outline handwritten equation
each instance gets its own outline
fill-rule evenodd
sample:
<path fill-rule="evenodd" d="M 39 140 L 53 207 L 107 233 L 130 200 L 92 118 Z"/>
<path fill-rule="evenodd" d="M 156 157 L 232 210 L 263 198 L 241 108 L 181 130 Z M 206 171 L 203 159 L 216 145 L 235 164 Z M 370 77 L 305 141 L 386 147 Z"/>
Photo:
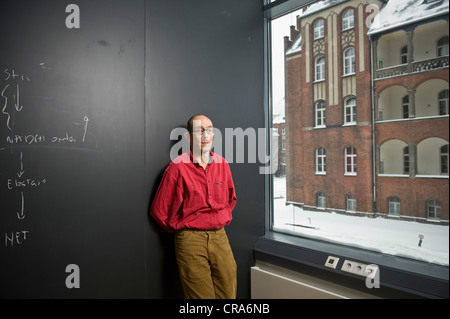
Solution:
<path fill-rule="evenodd" d="M 0 192 L 6 193 L 9 201 L 16 202 L 17 209 L 7 212 L 2 210 L 1 214 L 13 214 L 16 222 L 15 229 L 3 233 L 4 247 L 14 247 L 22 245 L 32 238 L 32 234 L 26 227 L 27 216 L 31 213 L 28 208 L 34 206 L 29 204 L 27 197 L 30 193 L 48 185 L 51 181 L 44 177 L 33 176 L 29 174 L 26 165 L 27 161 L 32 161 L 32 149 L 27 150 L 28 159 L 21 150 L 19 154 L 16 150 L 24 149 L 29 146 L 47 146 L 52 145 L 56 147 L 60 146 L 69 147 L 76 144 L 78 148 L 81 143 L 85 143 L 90 119 L 85 115 L 67 124 L 68 129 L 64 132 L 55 133 L 25 132 L 26 128 L 19 128 L 16 123 L 24 113 L 37 111 L 25 103 L 23 97 L 27 91 L 33 84 L 33 77 L 25 72 L 19 72 L 14 68 L 2 67 L 0 77 L 0 133 L 6 136 L 0 136 L 0 156 L 9 158 L 11 163 L 16 163 L 16 169 L 15 173 L 3 172 L 0 166 L 0 176 L 5 176 L 0 182 Z M 38 66 L 39 71 L 46 72 L 53 69 L 42 61 Z M 32 99 L 28 98 L 26 103 L 31 103 Z"/>

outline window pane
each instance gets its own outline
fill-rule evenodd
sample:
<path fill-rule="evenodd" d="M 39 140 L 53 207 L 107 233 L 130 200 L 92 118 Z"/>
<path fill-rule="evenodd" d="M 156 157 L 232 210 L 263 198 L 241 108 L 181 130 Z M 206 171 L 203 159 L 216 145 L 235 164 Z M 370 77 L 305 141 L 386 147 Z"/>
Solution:
<path fill-rule="evenodd" d="M 441 201 L 441 207 L 428 205 L 429 197 L 419 200 L 414 197 L 409 198 L 398 192 L 395 183 L 404 182 L 408 187 L 409 173 L 402 174 L 415 169 L 409 163 L 417 163 L 416 154 L 403 154 L 403 148 L 410 143 L 407 133 L 401 132 L 401 138 L 387 141 L 393 144 L 380 145 L 383 153 L 373 145 L 371 114 L 386 113 L 386 119 L 394 108 L 398 118 L 408 115 L 408 97 L 405 93 L 392 95 L 391 103 L 384 108 L 372 109 L 372 92 L 366 82 L 340 77 L 343 72 L 355 72 L 355 51 L 359 51 L 358 39 L 363 39 L 365 48 L 370 48 L 369 37 L 365 34 L 349 41 L 354 48 L 345 47 L 332 41 L 315 40 L 324 30 L 316 22 L 335 13 L 342 17 L 343 28 L 351 25 L 351 21 L 366 21 L 367 16 L 357 10 L 352 13 L 352 20 L 345 20 L 343 8 L 332 5 L 333 1 L 322 1 L 322 5 L 299 10 L 271 20 L 271 52 L 270 56 L 271 110 L 274 119 L 284 118 L 281 124 L 285 127 L 285 155 L 279 162 L 285 163 L 285 175 L 271 175 L 272 197 L 272 230 L 359 247 L 364 243 L 367 249 L 380 251 L 387 254 L 404 254 L 407 246 L 408 257 L 423 259 L 422 249 L 428 245 L 429 261 L 448 265 L 448 227 L 436 222 L 445 214 L 443 202 L 447 199 L 435 198 Z M 374 210 L 373 178 L 377 178 L 376 173 L 395 171 L 386 193 L 376 194 L 383 199 Z M 440 149 L 441 145 L 434 147 L 433 162 L 436 171 L 448 172 L 448 149 Z M 421 210 L 420 221 L 426 220 L 428 215 L 436 216 L 429 223 L 405 221 L 402 217 L 416 218 L 409 215 L 412 201 Z M 439 97 L 439 106 L 448 113 L 448 94 L 442 93 Z M 365 65 L 363 71 L 358 67 L 358 77 L 370 79 L 371 66 Z M 426 232 L 433 235 L 425 235 L 421 251 L 416 241 L 408 240 Z M 339 24 L 327 24 L 327 33 L 338 34 L 343 30 L 334 30 Z M 398 63 L 400 47 L 406 42 L 402 38 L 392 56 Z M 357 29 L 344 33 L 350 36 L 359 34 Z M 360 51 L 367 55 L 365 61 L 370 61 L 370 50 Z M 436 42 L 431 42 L 430 52 L 436 50 Z M 434 102 L 437 96 L 442 89 L 434 94 Z M 376 61 L 387 57 L 379 55 Z M 341 67 L 334 61 L 342 61 Z M 378 165 L 373 159 L 379 160 Z"/>
<path fill-rule="evenodd" d="M 354 27 L 354 11 L 351 9 L 345 12 L 343 16 L 343 30 L 349 29 Z"/>

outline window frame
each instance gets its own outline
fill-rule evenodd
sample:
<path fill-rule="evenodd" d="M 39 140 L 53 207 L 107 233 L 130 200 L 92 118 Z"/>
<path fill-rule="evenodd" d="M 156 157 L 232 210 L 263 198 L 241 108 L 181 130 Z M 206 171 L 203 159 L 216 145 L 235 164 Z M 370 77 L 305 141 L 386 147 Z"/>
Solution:
<path fill-rule="evenodd" d="M 343 260 L 347 259 L 363 263 L 378 265 L 381 275 L 381 286 L 384 292 L 379 289 L 360 289 L 364 292 L 377 295 L 383 298 L 392 293 L 398 298 L 399 294 L 416 297 L 435 298 L 448 298 L 449 284 L 448 267 L 433 265 L 427 263 L 398 256 L 387 256 L 379 252 L 354 247 L 332 242 L 280 232 L 273 229 L 272 208 L 273 176 L 265 174 L 265 228 L 264 233 L 255 243 L 253 247 L 253 253 L 255 260 L 270 263 L 294 271 L 312 273 L 326 278 L 331 282 L 341 285 L 348 280 L 363 281 L 357 284 L 364 286 L 364 278 L 351 276 L 337 268 L 333 269 L 323 266 L 329 255 L 336 256 Z M 271 20 L 310 4 L 311 0 L 277 0 L 269 3 L 265 2 L 263 10 L 266 21 L 264 28 L 264 60 L 265 94 L 264 98 L 265 120 L 267 127 L 272 126 L 270 91 L 271 83 L 270 58 L 270 46 Z M 268 132 L 266 143 L 272 138 Z"/>
<path fill-rule="evenodd" d="M 403 148 L 402 153 L 403 159 L 402 157 L 403 163 L 403 174 L 408 175 L 410 174 L 410 156 L 409 147 L 408 145 Z"/>
<path fill-rule="evenodd" d="M 324 38 L 325 28 L 325 23 L 324 19 L 319 19 L 314 23 L 313 28 L 313 40 L 316 40 Z M 320 26 L 319 24 L 320 22 Z"/>
<path fill-rule="evenodd" d="M 315 174 L 318 175 L 326 175 L 326 152 L 325 148 L 321 147 L 317 147 L 315 151 Z"/>
<path fill-rule="evenodd" d="M 318 209 L 325 209 L 326 207 L 326 193 L 321 191 L 316 193 L 316 204 Z"/>
<path fill-rule="evenodd" d="M 445 35 L 441 37 L 436 41 L 436 56 L 438 57 L 445 56 L 449 55 L 449 36 L 447 35 Z M 443 43 L 439 43 L 442 39 Z M 445 50 L 444 51 L 444 52 L 441 51 Z"/>
<path fill-rule="evenodd" d="M 354 195 L 348 194 L 346 197 L 346 211 L 352 212 L 356 212 L 357 203 L 356 198 Z"/>
<path fill-rule="evenodd" d="M 344 99 L 344 125 L 356 125 L 357 123 L 357 108 L 356 97 L 354 96 L 349 96 Z M 354 104 L 349 104 L 348 105 L 349 101 L 354 101 Z M 347 117 L 350 117 L 350 120 L 347 119 Z"/>
<path fill-rule="evenodd" d="M 427 201 L 427 218 L 430 219 L 435 220 L 439 220 L 441 216 L 441 205 L 439 200 L 435 199 L 432 199 Z M 434 216 L 430 216 L 430 208 L 432 211 Z"/>
<path fill-rule="evenodd" d="M 342 31 L 344 31 L 349 30 L 354 28 L 354 20 L 355 16 L 354 13 L 354 9 L 350 8 L 352 9 L 347 9 L 342 15 Z M 347 13 L 351 13 L 351 15 L 350 16 L 346 16 Z M 345 28 L 345 24 L 349 24 L 346 26 Z"/>
<path fill-rule="evenodd" d="M 343 76 L 355 75 L 356 71 L 356 54 L 355 47 L 351 46 L 344 50 L 343 55 Z M 346 56 L 347 52 L 349 52 L 351 50 L 353 51 L 353 55 L 349 56 Z"/>
<path fill-rule="evenodd" d="M 325 56 L 323 55 L 319 55 L 314 58 L 314 82 L 318 82 L 325 81 L 325 77 L 326 65 Z M 319 60 L 323 61 L 319 65 Z"/>
<path fill-rule="evenodd" d="M 388 215 L 391 216 L 400 216 L 401 214 L 401 203 L 400 199 L 396 196 L 392 196 L 388 198 Z"/>
<path fill-rule="evenodd" d="M 444 175 L 448 175 L 449 173 L 449 144 L 444 144 L 446 145 L 442 145 L 439 149 L 440 154 L 440 174 Z"/>
<path fill-rule="evenodd" d="M 356 176 L 357 174 L 357 155 L 356 148 L 352 146 L 351 146 L 344 148 L 344 157 L 345 161 L 344 166 L 345 164 L 344 176 Z"/>
<path fill-rule="evenodd" d="M 446 90 L 441 90 L 438 94 L 438 105 L 439 111 L 438 109 L 439 115 L 444 116 L 449 115 L 449 89 L 444 89 Z"/>
<path fill-rule="evenodd" d="M 319 100 L 314 103 L 314 128 L 326 128 L 326 102 L 323 100 Z"/>
<path fill-rule="evenodd" d="M 409 46 L 405 45 L 400 48 L 400 64 L 407 64 L 408 62 L 408 47 Z"/>
<path fill-rule="evenodd" d="M 409 99 L 409 95 L 407 94 L 403 96 L 401 101 L 402 109 L 402 118 L 406 119 L 409 118 L 409 104 L 410 106 Z"/>

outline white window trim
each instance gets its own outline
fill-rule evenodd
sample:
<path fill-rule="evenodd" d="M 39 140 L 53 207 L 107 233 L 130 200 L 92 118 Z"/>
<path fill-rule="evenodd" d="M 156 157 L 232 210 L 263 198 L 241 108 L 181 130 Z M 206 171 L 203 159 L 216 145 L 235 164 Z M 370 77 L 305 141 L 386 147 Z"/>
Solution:
<path fill-rule="evenodd" d="M 349 30 L 354 28 L 354 9 L 349 9 L 345 11 L 342 16 L 342 31 L 344 31 Z M 352 14 L 346 17 L 345 16 L 346 13 L 348 13 L 351 12 Z M 349 26 L 345 27 L 344 28 L 345 23 L 343 22 L 347 21 L 348 22 L 347 25 Z"/>

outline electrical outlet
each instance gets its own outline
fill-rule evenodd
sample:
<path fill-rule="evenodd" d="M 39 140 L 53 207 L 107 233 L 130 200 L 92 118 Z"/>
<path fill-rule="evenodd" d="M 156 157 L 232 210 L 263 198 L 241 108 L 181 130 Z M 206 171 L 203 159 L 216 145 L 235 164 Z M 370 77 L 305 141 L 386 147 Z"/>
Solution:
<path fill-rule="evenodd" d="M 341 270 L 342 271 L 365 277 L 368 276 L 368 271 L 370 271 L 365 269 L 367 265 L 353 261 L 349 260 L 345 260 L 342 265 Z"/>
<path fill-rule="evenodd" d="M 338 257 L 328 256 L 328 257 L 326 261 L 325 266 L 328 267 L 335 269 L 336 269 L 337 265 L 339 261 L 339 259 Z"/>
<path fill-rule="evenodd" d="M 372 265 L 367 265 L 365 268 L 364 274 L 367 278 L 367 276 L 371 276 L 374 277 L 379 270 L 377 265 L 371 264 Z"/>

